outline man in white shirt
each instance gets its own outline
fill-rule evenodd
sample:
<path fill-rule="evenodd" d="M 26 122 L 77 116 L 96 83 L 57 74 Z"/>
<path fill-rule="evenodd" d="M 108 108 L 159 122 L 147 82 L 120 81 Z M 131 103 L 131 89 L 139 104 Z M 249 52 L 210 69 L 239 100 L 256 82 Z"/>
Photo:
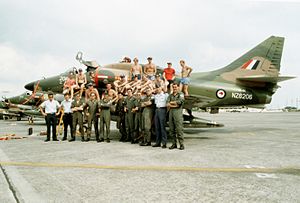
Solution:
<path fill-rule="evenodd" d="M 52 91 L 51 93 L 48 93 L 48 100 L 44 101 L 40 106 L 40 110 L 42 114 L 43 115 L 45 116 L 47 127 L 47 139 L 44 141 L 46 142 L 50 141 L 50 135 L 51 125 L 52 127 L 52 135 L 53 141 L 60 141 L 57 139 L 56 130 L 57 119 L 56 117 L 59 113 L 58 111 L 60 107 L 60 105 L 58 101 L 54 100 Z"/>
<path fill-rule="evenodd" d="M 156 105 L 155 116 L 155 125 L 156 143 L 152 146 L 155 147 L 160 147 L 162 143 L 162 148 L 166 148 L 167 138 L 166 130 L 165 126 L 166 118 L 166 113 L 167 111 L 166 104 L 168 96 L 168 94 L 163 92 L 162 89 L 161 85 L 160 87 L 157 88 L 157 93 L 154 97 L 155 105 Z"/>
<path fill-rule="evenodd" d="M 65 100 L 64 99 L 61 103 L 61 110 L 63 110 L 63 117 L 64 131 L 64 135 L 62 139 L 62 141 L 63 141 L 67 140 L 67 136 L 68 126 L 70 126 L 71 137 L 70 142 L 75 140 L 75 138 L 73 134 L 72 116 L 73 112 L 72 113 L 71 105 L 73 100 L 70 98 L 70 94 L 68 93 L 67 92 L 64 96 Z"/>

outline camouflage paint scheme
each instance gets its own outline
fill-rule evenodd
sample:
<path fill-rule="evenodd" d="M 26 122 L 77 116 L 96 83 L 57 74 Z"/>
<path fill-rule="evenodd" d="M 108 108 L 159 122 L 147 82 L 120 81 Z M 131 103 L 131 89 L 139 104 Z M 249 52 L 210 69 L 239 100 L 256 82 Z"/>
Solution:
<path fill-rule="evenodd" d="M 290 76 L 282 76 L 279 74 L 280 70 L 280 65 L 284 42 L 284 37 L 271 36 L 267 39 L 225 67 L 214 71 L 199 73 L 191 73 L 191 82 L 189 86 L 189 92 L 190 96 L 185 98 L 184 108 L 190 110 L 195 107 L 204 109 L 208 107 L 215 108 L 230 106 L 262 106 L 271 102 L 272 96 L 279 87 L 276 83 L 286 80 L 294 78 Z M 128 63 L 119 63 L 109 64 L 102 67 L 94 61 L 83 61 L 81 52 L 79 52 L 76 57 L 79 62 L 87 66 L 87 70 L 86 74 L 88 82 L 93 82 L 101 93 L 107 83 L 111 83 L 118 78 L 122 74 L 129 76 L 129 71 L 132 64 Z M 32 91 L 36 89 L 39 91 L 50 91 L 62 93 L 63 84 L 69 72 L 66 72 L 54 77 L 47 78 L 27 84 L 25 88 Z M 157 66 L 158 73 L 162 73 L 163 69 Z M 90 77 L 90 72 L 94 72 L 94 77 Z M 76 68 L 70 71 L 77 72 Z M 176 80 L 179 81 L 181 79 L 177 76 Z"/>

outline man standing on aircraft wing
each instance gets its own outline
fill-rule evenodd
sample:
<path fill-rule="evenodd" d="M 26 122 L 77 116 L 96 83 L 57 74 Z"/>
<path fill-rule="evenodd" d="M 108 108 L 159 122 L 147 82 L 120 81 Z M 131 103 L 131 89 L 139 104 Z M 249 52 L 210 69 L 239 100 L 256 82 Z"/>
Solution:
<path fill-rule="evenodd" d="M 178 139 L 180 146 L 180 150 L 184 150 L 184 146 L 183 125 L 183 112 L 182 108 L 184 101 L 184 95 L 181 93 L 179 93 L 179 88 L 177 83 L 172 83 L 173 93 L 169 95 L 168 99 L 167 100 L 167 107 L 169 110 L 169 129 L 170 135 L 173 139 L 173 144 L 168 148 L 171 149 L 177 148 L 177 139 Z"/>
<path fill-rule="evenodd" d="M 142 66 L 138 64 L 138 59 L 136 58 L 133 59 L 134 63 L 131 67 L 130 72 L 131 81 L 132 80 L 133 80 L 136 75 L 138 78 L 138 80 L 140 80 L 142 76 Z"/>
<path fill-rule="evenodd" d="M 47 139 L 44 141 L 46 142 L 50 141 L 50 135 L 51 125 L 52 127 L 52 135 L 53 141 L 60 141 L 57 139 L 56 130 L 57 120 L 56 116 L 59 114 L 58 111 L 60 107 L 60 105 L 58 101 L 54 100 L 52 91 L 48 95 L 48 100 L 44 101 L 40 106 L 40 110 L 42 114 L 43 115 L 45 116 L 47 128 Z M 44 110 L 45 108 L 45 112 Z"/>
<path fill-rule="evenodd" d="M 153 62 L 152 64 L 152 57 L 148 57 L 147 60 L 148 60 L 148 64 L 145 65 L 144 69 L 144 73 L 147 77 L 149 79 L 152 81 L 155 80 L 155 76 L 157 69 L 156 70 L 156 66 Z"/>
<path fill-rule="evenodd" d="M 166 81 L 168 81 L 168 87 L 167 85 L 168 91 L 169 89 L 171 93 L 172 91 L 172 83 L 174 82 L 175 76 L 175 69 L 172 68 L 172 64 L 173 63 L 169 62 L 167 63 L 168 67 L 164 69 L 163 76 Z"/>
<path fill-rule="evenodd" d="M 190 67 L 186 65 L 184 60 L 180 60 L 180 64 L 182 68 L 181 75 L 180 88 L 184 94 L 184 96 L 189 96 L 188 90 L 188 86 L 190 82 L 190 78 L 189 78 L 191 73 L 193 69 Z"/>
<path fill-rule="evenodd" d="M 65 93 L 64 98 L 65 98 L 61 103 L 61 112 L 63 112 L 63 117 L 64 131 L 64 135 L 62 139 L 62 141 L 63 141 L 67 140 L 67 136 L 68 126 L 70 126 L 70 129 L 71 137 L 70 141 L 74 139 L 73 131 L 72 110 L 71 108 L 72 100 L 69 93 Z"/>
<path fill-rule="evenodd" d="M 83 111 L 84 103 L 79 94 L 78 93 L 75 97 L 75 99 L 72 103 L 71 107 L 73 112 L 73 138 L 69 141 L 75 141 L 76 129 L 78 123 L 79 126 L 79 130 L 81 134 L 81 140 L 82 142 L 86 140 L 84 138 L 83 121 Z"/>

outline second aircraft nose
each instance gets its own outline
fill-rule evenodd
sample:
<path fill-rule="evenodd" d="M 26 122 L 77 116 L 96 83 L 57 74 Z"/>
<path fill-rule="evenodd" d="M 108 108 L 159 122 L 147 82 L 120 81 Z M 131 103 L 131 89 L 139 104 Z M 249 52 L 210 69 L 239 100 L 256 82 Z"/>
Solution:
<path fill-rule="evenodd" d="M 31 91 L 35 90 L 34 89 L 35 82 L 31 82 L 29 83 L 24 86 L 25 88 L 26 89 Z"/>

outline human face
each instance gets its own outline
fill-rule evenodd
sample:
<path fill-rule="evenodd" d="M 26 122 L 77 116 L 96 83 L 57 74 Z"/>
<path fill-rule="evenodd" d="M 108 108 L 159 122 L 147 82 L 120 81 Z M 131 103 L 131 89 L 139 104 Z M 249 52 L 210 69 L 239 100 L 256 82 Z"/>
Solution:
<path fill-rule="evenodd" d="M 123 95 L 122 94 L 118 94 L 118 99 L 123 99 Z"/>
<path fill-rule="evenodd" d="M 177 84 L 173 84 L 172 86 L 173 88 L 173 92 L 176 93 L 178 92 L 178 88 Z"/>
<path fill-rule="evenodd" d="M 107 88 L 108 90 L 111 89 L 111 84 L 107 84 Z"/>
<path fill-rule="evenodd" d="M 66 101 L 67 100 L 68 101 L 70 97 L 67 93 L 64 97 Z"/>
<path fill-rule="evenodd" d="M 51 102 L 53 99 L 53 95 L 48 95 L 48 98 Z"/>
<path fill-rule="evenodd" d="M 152 93 L 152 91 L 151 90 L 147 90 L 147 94 L 149 97 Z"/>
<path fill-rule="evenodd" d="M 181 66 L 184 66 L 185 64 L 185 62 L 181 60 L 180 63 Z"/>
<path fill-rule="evenodd" d="M 132 95 L 132 90 L 130 89 L 128 91 L 127 89 L 127 94 L 130 98 Z"/>
<path fill-rule="evenodd" d="M 159 95 L 162 91 L 162 88 L 160 87 L 157 88 L 157 92 Z"/>

